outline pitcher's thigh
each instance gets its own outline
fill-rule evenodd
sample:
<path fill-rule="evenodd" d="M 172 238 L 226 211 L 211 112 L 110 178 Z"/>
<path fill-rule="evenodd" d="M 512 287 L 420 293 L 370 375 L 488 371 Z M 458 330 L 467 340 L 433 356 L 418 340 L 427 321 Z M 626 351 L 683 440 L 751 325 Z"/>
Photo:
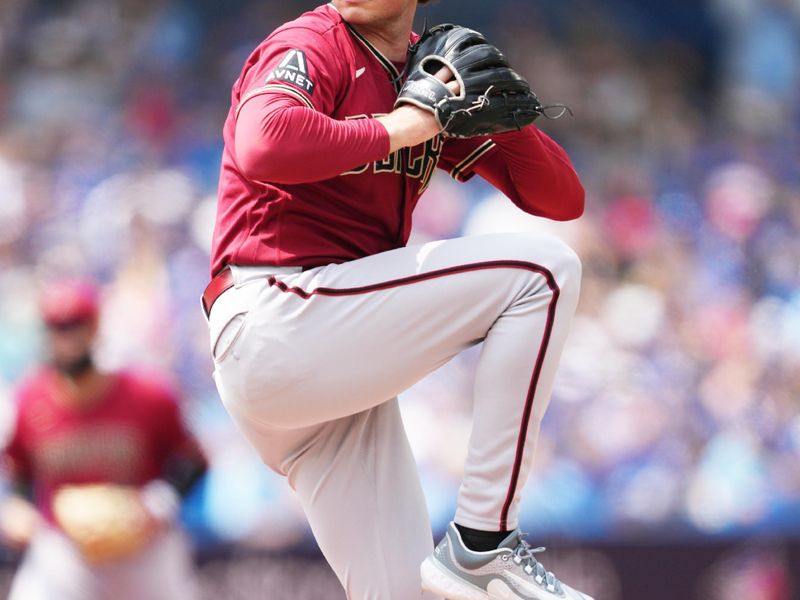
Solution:
<path fill-rule="evenodd" d="M 396 396 L 460 352 L 482 340 L 501 314 L 518 300 L 541 292 L 545 301 L 551 297 L 551 289 L 564 288 L 564 273 L 576 271 L 575 255 L 559 240 L 529 236 L 489 236 L 482 238 L 452 240 L 391 251 L 323 269 L 317 274 L 299 274 L 274 283 L 268 298 L 270 309 L 256 314 L 245 342 L 253 350 L 241 359 L 256 376 L 247 396 L 256 401 L 261 418 L 277 426 L 296 427 L 327 421 L 364 411 L 386 398 Z M 548 266 L 539 265 L 531 255 L 540 253 Z M 283 361 L 281 368 L 271 367 L 278 358 Z"/>
<path fill-rule="evenodd" d="M 298 428 L 319 424 L 367 410 L 387 398 L 394 397 L 468 347 L 481 341 L 500 315 L 517 300 L 543 290 L 544 297 L 559 286 L 564 294 L 570 280 L 579 278 L 579 263 L 569 248 L 555 238 L 521 235 L 507 235 L 457 239 L 400 249 L 312 271 L 271 278 L 241 321 L 241 335 L 237 335 L 230 351 L 217 360 L 217 382 L 226 405 L 253 420 L 284 428 Z M 212 325 L 221 317 L 212 311 Z"/>

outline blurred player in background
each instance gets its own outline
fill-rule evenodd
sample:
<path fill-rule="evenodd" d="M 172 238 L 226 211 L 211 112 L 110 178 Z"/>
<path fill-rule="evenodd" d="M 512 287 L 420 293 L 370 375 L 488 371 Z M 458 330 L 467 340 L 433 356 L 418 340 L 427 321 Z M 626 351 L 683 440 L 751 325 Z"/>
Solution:
<path fill-rule="evenodd" d="M 5 540 L 12 548 L 27 549 L 12 586 L 10 600 L 88 600 L 106 598 L 138 600 L 178 600 L 196 598 L 189 543 L 176 524 L 181 501 L 206 470 L 206 460 L 193 436 L 185 428 L 175 395 L 163 384 L 128 371 L 102 372 L 95 366 L 91 351 L 98 332 L 98 289 L 88 281 L 70 280 L 49 286 L 41 299 L 41 312 L 46 328 L 48 360 L 18 387 L 15 426 L 5 453 L 9 490 L 0 512 L 0 526 Z"/>

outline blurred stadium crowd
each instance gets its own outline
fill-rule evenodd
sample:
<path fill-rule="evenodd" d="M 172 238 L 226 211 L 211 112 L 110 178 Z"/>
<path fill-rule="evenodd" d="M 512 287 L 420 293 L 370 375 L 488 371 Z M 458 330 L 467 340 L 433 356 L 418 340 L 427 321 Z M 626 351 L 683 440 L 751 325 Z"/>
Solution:
<path fill-rule="evenodd" d="M 491 20 L 484 21 L 477 2 L 460 1 L 470 25 L 488 30 L 545 100 L 569 103 L 575 117 L 542 124 L 571 154 L 588 190 L 586 215 L 575 223 L 552 224 L 524 215 L 482 183 L 458 184 L 442 176 L 435 180 L 416 214 L 416 241 L 499 230 L 552 230 L 574 246 L 585 263 L 582 297 L 540 443 L 538 461 L 523 505 L 523 529 L 578 539 L 639 539 L 770 532 L 800 536 L 800 43 L 800 4 L 795 0 L 709 0 L 677 15 L 671 29 L 647 12 L 652 3 L 560 1 L 557 8 L 529 0 L 491 3 Z M 308 539 L 303 518 L 284 482 L 266 471 L 229 422 L 213 389 L 207 334 L 198 299 L 208 279 L 208 258 L 224 117 L 231 85 L 248 53 L 274 27 L 315 4 L 311 2 L 135 0 L 2 1 L 0 14 L 0 394 L 7 423 L 14 383 L 38 358 L 40 334 L 35 301 L 38 286 L 63 273 L 88 273 L 104 283 L 101 360 L 107 366 L 134 364 L 173 373 L 186 398 L 189 416 L 212 461 L 210 473 L 185 517 L 201 544 L 234 540 L 257 547 L 287 546 Z M 469 426 L 471 373 L 478 354 L 471 351 L 405 393 L 402 404 L 437 528 L 451 518 Z M 426 10 L 456 20 L 459 15 L 446 0 Z"/>

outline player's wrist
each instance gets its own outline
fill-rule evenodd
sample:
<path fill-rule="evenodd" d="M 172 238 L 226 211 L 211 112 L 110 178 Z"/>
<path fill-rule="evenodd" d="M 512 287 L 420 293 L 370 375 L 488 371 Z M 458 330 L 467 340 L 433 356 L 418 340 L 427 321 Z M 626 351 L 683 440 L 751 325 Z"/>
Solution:
<path fill-rule="evenodd" d="M 391 153 L 401 148 L 416 146 L 436 136 L 440 131 L 440 127 L 432 113 L 410 105 L 401 105 L 389 114 L 376 118 L 385 127 L 389 135 Z"/>
<path fill-rule="evenodd" d="M 146 484 L 140 491 L 140 498 L 142 505 L 147 512 L 156 522 L 163 523 L 168 523 L 173 521 L 177 516 L 180 509 L 181 499 L 179 494 L 175 487 L 166 481 L 158 479 Z"/>
<path fill-rule="evenodd" d="M 6 544 L 15 549 L 22 549 L 29 544 L 37 531 L 42 527 L 43 521 L 37 509 L 25 499 L 14 495 L 10 495 L 2 501 L 0 508 L 0 536 Z"/>

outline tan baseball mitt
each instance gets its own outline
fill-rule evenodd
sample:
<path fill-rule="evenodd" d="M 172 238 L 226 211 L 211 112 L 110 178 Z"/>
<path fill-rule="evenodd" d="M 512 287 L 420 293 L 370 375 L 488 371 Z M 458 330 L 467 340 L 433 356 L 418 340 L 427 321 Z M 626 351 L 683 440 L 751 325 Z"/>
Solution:
<path fill-rule="evenodd" d="M 89 562 L 96 564 L 122 559 L 139 551 L 151 540 L 156 530 L 156 524 L 143 505 L 137 488 L 107 484 L 63 486 L 54 496 L 53 510 L 57 523 L 74 543 Z"/>

